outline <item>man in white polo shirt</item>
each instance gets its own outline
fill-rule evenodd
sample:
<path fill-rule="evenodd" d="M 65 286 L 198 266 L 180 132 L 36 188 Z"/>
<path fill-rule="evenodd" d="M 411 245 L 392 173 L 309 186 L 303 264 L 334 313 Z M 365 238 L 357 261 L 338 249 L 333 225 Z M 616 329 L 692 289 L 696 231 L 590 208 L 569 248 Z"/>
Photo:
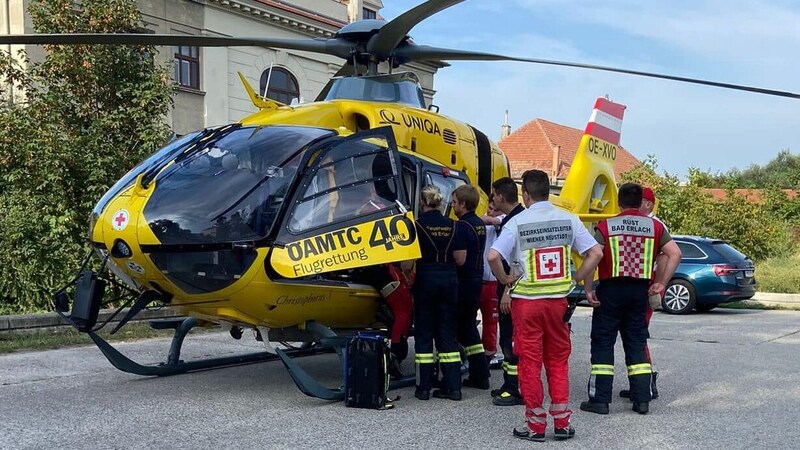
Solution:
<path fill-rule="evenodd" d="M 582 281 L 589 303 L 597 303 L 592 284 L 595 269 L 602 256 L 601 247 L 576 216 L 554 206 L 548 201 L 550 185 L 547 173 L 532 169 L 523 175 L 523 200 L 528 208 L 507 222 L 489 253 L 488 261 L 499 282 L 507 285 L 506 295 L 510 295 L 514 335 L 514 352 L 519 358 L 518 368 L 520 389 L 525 405 L 526 427 L 512 431 L 515 437 L 533 441 L 544 441 L 547 415 L 543 407 L 543 388 L 541 380 L 541 368 L 544 363 L 551 402 L 549 412 L 553 416 L 556 439 L 568 439 L 574 436 L 575 430 L 570 424 L 568 359 L 571 352 L 569 324 L 565 321 L 568 304 L 566 297 L 574 287 L 570 266 L 571 250 L 575 250 L 585 258 L 575 274 L 575 280 Z M 501 256 L 517 269 L 517 275 L 507 275 L 502 267 Z M 501 313 L 505 304 L 501 301 Z"/>

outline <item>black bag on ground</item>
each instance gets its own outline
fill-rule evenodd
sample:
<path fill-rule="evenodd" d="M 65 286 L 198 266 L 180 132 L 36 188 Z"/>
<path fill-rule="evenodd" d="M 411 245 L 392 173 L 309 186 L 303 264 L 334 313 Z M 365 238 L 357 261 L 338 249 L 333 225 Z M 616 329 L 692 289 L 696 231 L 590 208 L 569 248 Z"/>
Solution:
<path fill-rule="evenodd" d="M 351 339 L 347 345 L 345 361 L 345 406 L 352 407 L 378 409 L 388 409 L 394 406 L 386 395 L 389 387 L 389 379 L 388 366 L 390 354 L 390 347 L 388 339 L 382 333 L 368 332 L 361 332 Z"/>

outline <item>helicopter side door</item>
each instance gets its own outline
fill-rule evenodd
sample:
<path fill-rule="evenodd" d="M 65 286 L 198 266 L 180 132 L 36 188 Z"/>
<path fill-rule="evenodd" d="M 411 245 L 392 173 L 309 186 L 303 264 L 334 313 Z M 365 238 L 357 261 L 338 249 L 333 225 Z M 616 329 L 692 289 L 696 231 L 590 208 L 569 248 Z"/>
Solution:
<path fill-rule="evenodd" d="M 399 153 L 390 126 L 361 132 L 333 142 L 322 143 L 318 148 L 309 150 L 302 178 L 296 188 L 276 238 L 270 258 L 271 267 L 282 277 L 298 278 L 336 271 L 419 258 L 420 252 L 412 213 L 406 210 L 409 203 L 403 179 Z"/>

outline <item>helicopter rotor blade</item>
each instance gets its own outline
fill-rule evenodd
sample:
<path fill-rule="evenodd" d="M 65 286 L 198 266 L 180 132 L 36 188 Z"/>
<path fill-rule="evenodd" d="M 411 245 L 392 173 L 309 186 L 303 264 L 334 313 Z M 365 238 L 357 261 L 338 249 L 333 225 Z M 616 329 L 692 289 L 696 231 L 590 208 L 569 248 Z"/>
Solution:
<path fill-rule="evenodd" d="M 353 48 L 353 43 L 340 39 L 298 39 L 251 37 L 236 37 L 197 35 L 159 34 L 131 33 L 78 33 L 74 34 L 63 33 L 55 34 L 0 35 L 0 44 L 64 45 L 143 45 L 166 46 L 191 46 L 214 47 L 243 46 L 266 47 L 299 50 L 332 55 L 347 58 Z"/>
<path fill-rule="evenodd" d="M 366 47 L 368 52 L 377 56 L 380 60 L 384 60 L 388 58 L 392 51 L 407 35 L 410 30 L 419 23 L 429 17 L 447 8 L 462 2 L 465 0 L 430 0 L 407 11 L 381 27 L 378 33 L 369 40 Z"/>
<path fill-rule="evenodd" d="M 427 60 L 440 60 L 513 61 L 587 69 L 619 73 L 702 85 L 796 99 L 800 99 L 800 94 L 791 92 L 699 79 L 663 74 L 572 62 L 540 59 L 513 57 L 488 53 L 457 50 L 419 45 L 406 45 L 395 50 L 393 55 L 404 63 L 412 61 Z"/>

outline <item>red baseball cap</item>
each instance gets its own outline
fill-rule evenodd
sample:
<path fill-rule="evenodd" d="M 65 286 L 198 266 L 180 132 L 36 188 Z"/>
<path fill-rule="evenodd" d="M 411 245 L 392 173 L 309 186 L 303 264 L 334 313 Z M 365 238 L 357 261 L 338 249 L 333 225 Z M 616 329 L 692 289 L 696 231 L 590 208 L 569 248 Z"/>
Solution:
<path fill-rule="evenodd" d="M 648 187 L 644 187 L 643 190 L 642 198 L 651 202 L 655 203 L 656 199 L 654 193 L 652 189 Z"/>

